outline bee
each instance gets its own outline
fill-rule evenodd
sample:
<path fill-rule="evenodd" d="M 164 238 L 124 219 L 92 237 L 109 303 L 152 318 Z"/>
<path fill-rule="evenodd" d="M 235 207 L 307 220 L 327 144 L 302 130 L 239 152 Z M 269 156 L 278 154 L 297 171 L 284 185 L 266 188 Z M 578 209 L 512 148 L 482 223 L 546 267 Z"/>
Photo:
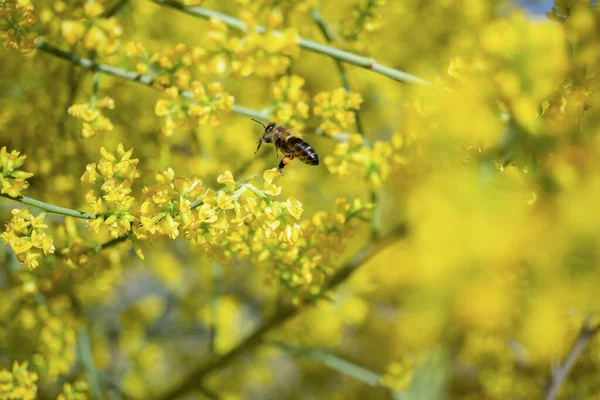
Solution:
<path fill-rule="evenodd" d="M 292 159 L 296 158 L 309 165 L 315 166 L 319 165 L 319 157 L 313 148 L 304 140 L 294 135 L 292 131 L 284 127 L 272 122 L 265 126 L 263 123 L 255 119 L 251 119 L 264 127 L 264 133 L 257 143 L 257 147 L 255 154 L 257 153 L 263 143 L 273 143 L 275 146 L 277 157 L 280 151 L 285 155 L 279 164 L 278 169 L 279 173 L 283 176 L 283 169 Z"/>

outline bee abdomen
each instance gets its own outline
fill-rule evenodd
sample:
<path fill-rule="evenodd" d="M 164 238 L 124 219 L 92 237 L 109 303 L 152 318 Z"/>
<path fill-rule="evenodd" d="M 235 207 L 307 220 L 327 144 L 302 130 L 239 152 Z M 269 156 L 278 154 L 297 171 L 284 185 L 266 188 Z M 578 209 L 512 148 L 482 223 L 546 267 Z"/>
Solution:
<path fill-rule="evenodd" d="M 287 142 L 288 147 L 295 158 L 297 158 L 306 164 L 315 166 L 319 164 L 319 159 L 317 154 L 313 148 L 309 144 L 303 140 L 297 137 L 290 137 Z"/>

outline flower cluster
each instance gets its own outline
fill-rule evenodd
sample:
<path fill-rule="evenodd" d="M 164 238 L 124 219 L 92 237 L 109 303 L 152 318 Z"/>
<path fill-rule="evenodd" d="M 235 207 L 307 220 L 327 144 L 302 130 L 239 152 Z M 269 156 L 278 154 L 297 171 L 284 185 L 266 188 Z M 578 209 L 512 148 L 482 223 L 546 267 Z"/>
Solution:
<path fill-rule="evenodd" d="M 97 132 L 109 132 L 113 130 L 113 126 L 109 118 L 107 118 L 102 112 L 107 109 L 114 110 L 114 100 L 109 97 L 105 97 L 99 101 L 94 101 L 94 98 L 90 103 L 78 104 L 74 104 L 68 108 L 68 113 L 77 119 L 79 123 L 80 134 L 82 138 L 89 138 L 95 136 Z"/>
<path fill-rule="evenodd" d="M 550 97 L 563 80 L 567 65 L 567 54 L 564 45 L 564 33 L 558 25 L 548 23 L 530 24 L 522 14 L 515 14 L 509 19 L 496 21 L 485 28 L 481 35 L 480 51 L 479 55 L 466 59 L 459 57 L 454 57 L 448 68 L 449 80 L 447 84 L 455 90 L 448 92 L 435 94 L 441 99 L 439 108 L 435 113 L 443 123 L 442 129 L 451 133 L 458 132 L 472 142 L 482 142 L 486 147 L 500 142 L 502 130 L 502 113 L 510 116 L 520 129 L 532 134 L 539 134 L 546 129 L 539 112 L 543 103 Z M 470 105 L 460 114 L 456 102 L 460 96 L 461 103 Z M 548 102 L 545 107 L 560 108 L 562 103 Z M 543 62 L 536 62 L 541 54 L 545 55 Z M 550 114 L 555 114 L 551 108 Z"/>
<path fill-rule="evenodd" d="M 25 190 L 30 185 L 25 179 L 32 177 L 33 174 L 17 169 L 23 165 L 26 155 L 20 155 L 20 152 L 14 150 L 8 153 L 6 147 L 2 147 L 0 150 L 0 193 L 8 195 L 12 197 L 17 197 L 21 195 L 21 191 Z"/>
<path fill-rule="evenodd" d="M 194 68 L 201 68 L 205 57 L 205 50 L 198 47 L 190 48 L 183 44 L 178 44 L 173 47 L 164 48 L 157 52 L 153 53 L 147 50 L 140 41 L 138 41 L 128 42 L 125 48 L 126 62 L 130 64 L 133 60 L 135 70 L 141 74 L 150 74 L 154 82 L 154 86 L 160 89 L 165 89 L 173 86 L 181 90 L 188 89 L 193 78 Z"/>
<path fill-rule="evenodd" d="M 92 189 L 86 194 L 86 202 L 90 205 L 92 213 L 98 217 L 89 223 L 89 228 L 98 233 L 100 226 L 106 226 L 114 238 L 133 232 L 137 239 L 150 240 L 157 237 L 166 236 L 172 239 L 178 238 L 181 233 L 194 244 L 202 247 L 214 258 L 225 264 L 234 256 L 244 258 L 251 254 L 250 242 L 258 235 L 265 240 L 276 240 L 293 246 L 299 239 L 302 231 L 299 221 L 303 208 L 300 202 L 290 196 L 284 203 L 271 199 L 281 194 L 281 188 L 273 182 L 280 176 L 276 169 L 267 170 L 263 175 L 264 182 L 261 190 L 250 182 L 254 177 L 237 182 L 228 170 L 217 178 L 217 182 L 225 186 L 220 190 L 205 188 L 200 180 L 176 177 L 172 169 L 156 175 L 156 185 L 145 187 L 139 209 L 131 193 L 131 183 L 140 175 L 136 168 L 138 159 L 131 159 L 131 150 L 126 153 L 119 144 L 116 157 L 101 148 L 101 162 L 89 164 L 81 181 Z"/>
<path fill-rule="evenodd" d="M 61 394 L 57 398 L 57 400 L 86 400 L 91 398 L 90 393 L 90 387 L 88 383 L 84 380 L 78 380 L 73 383 L 66 382 L 63 386 L 63 390 Z"/>
<path fill-rule="evenodd" d="M 268 282 L 278 281 L 291 295 L 295 304 L 312 301 L 325 295 L 324 289 L 331 266 L 331 252 L 343 252 L 344 246 L 342 240 L 350 234 L 355 227 L 355 221 L 368 221 L 372 208 L 372 204 L 364 204 L 357 198 L 351 203 L 343 198 L 336 200 L 336 209 L 333 213 L 317 212 L 311 220 L 302 221 L 300 228 L 303 233 L 297 243 L 293 246 L 285 242 L 265 242 L 261 237 L 255 237 L 253 244 L 253 262 L 267 267 L 269 276 Z"/>
<path fill-rule="evenodd" d="M 404 138 L 400 133 L 395 133 L 390 141 L 376 141 L 372 146 L 367 147 L 362 136 L 358 134 L 351 135 L 348 141 L 337 144 L 332 154 L 326 156 L 324 162 L 329 172 L 337 176 L 342 177 L 349 174 L 352 167 L 356 167 L 364 171 L 364 176 L 375 189 L 379 189 L 384 181 L 389 175 L 394 164 L 404 164 L 406 161 L 403 155 L 406 145 Z"/>
<path fill-rule="evenodd" d="M 410 385 L 414 378 L 415 372 L 415 361 L 410 357 L 404 357 L 401 359 L 393 362 L 388 365 L 386 373 L 381 377 L 381 384 L 396 391 L 398 391 L 405 389 Z"/>
<path fill-rule="evenodd" d="M 263 21 L 265 26 L 269 29 L 279 29 L 294 11 L 302 12 L 306 11 L 310 8 L 316 6 L 317 0 L 293 0 L 284 2 L 269 0 L 260 2 L 248 0 L 236 0 L 240 10 L 239 13 L 241 19 L 249 26 L 254 27 L 258 25 Z"/>
<path fill-rule="evenodd" d="M 93 51 L 104 56 L 114 55 L 119 50 L 122 28 L 115 17 L 107 17 L 107 11 L 101 1 L 75 1 L 68 5 L 64 2 L 54 2 L 52 7 L 43 9 L 40 15 L 40 21 L 46 25 L 49 31 L 55 33 L 71 45 L 82 43 L 86 50 Z"/>
<path fill-rule="evenodd" d="M 207 36 L 207 42 L 205 46 L 208 72 L 224 75 L 228 70 L 235 77 L 247 77 L 253 74 L 261 77 L 274 78 L 285 73 L 290 64 L 291 60 L 298 52 L 297 32 L 292 29 L 286 29 L 283 33 L 270 30 L 262 34 L 253 29 L 242 37 L 232 36 L 224 23 L 212 19 L 209 24 L 210 32 Z"/>
<path fill-rule="evenodd" d="M 32 360 L 40 372 L 43 372 L 48 379 L 53 380 L 69 372 L 73 363 L 76 359 L 75 348 L 77 341 L 76 332 L 77 326 L 77 322 L 72 312 L 73 306 L 70 300 L 64 296 L 58 296 L 52 298 L 47 306 L 41 306 L 37 308 L 34 316 L 36 325 L 40 328 L 38 335 L 38 346 L 36 354 L 34 354 Z"/>
<path fill-rule="evenodd" d="M 30 268 L 38 267 L 40 256 L 53 253 L 55 249 L 52 237 L 43 230 L 48 227 L 44 222 L 45 213 L 41 213 L 36 217 L 30 214 L 28 209 L 13 209 L 12 212 L 13 217 L 7 222 L 5 230 L 0 236 L 6 245 L 10 245 L 19 261 Z"/>
<path fill-rule="evenodd" d="M 303 78 L 297 75 L 287 75 L 282 77 L 273 84 L 272 91 L 273 97 L 272 110 L 273 120 L 282 125 L 292 127 L 298 132 L 301 132 L 305 121 L 309 116 L 309 107 L 307 103 L 308 95 L 302 88 L 305 82 Z"/>
<path fill-rule="evenodd" d="M 130 195 L 132 183 L 141 173 L 136 169 L 139 159 L 131 159 L 133 148 L 126 152 L 120 143 L 117 148 L 117 157 L 102 147 L 100 151 L 102 158 L 98 163 L 91 163 L 86 166 L 86 171 L 81 178 L 82 183 L 91 189 L 85 195 L 86 203 L 90 206 L 91 212 L 98 217 L 88 223 L 89 228 L 97 234 L 101 226 L 106 226 L 111 235 L 116 238 L 128 234 L 131 229 L 131 225 L 135 218 L 135 199 Z"/>
<path fill-rule="evenodd" d="M 239 258 L 247 257 L 251 250 L 248 243 L 252 237 L 263 232 L 266 238 L 277 239 L 293 245 L 301 234 L 300 226 L 294 221 L 300 218 L 302 211 L 302 204 L 291 197 L 285 202 L 277 202 L 270 199 L 280 194 L 281 188 L 275 185 L 272 181 L 278 174 L 276 170 L 270 170 L 264 173 L 265 182 L 262 190 L 248 182 L 236 183 L 231 172 L 227 171 L 218 177 L 217 181 L 226 187 L 217 191 L 204 188 L 198 179 L 190 180 L 175 177 L 172 169 L 157 175 L 157 185 L 143 189 L 146 196 L 140 208 L 140 225 L 133 230 L 138 238 L 146 239 L 161 235 L 175 239 L 182 232 L 192 243 L 205 249 L 209 255 L 224 264 L 228 263 L 233 255 Z"/>
<path fill-rule="evenodd" d="M 165 90 L 166 98 L 158 100 L 155 106 L 155 113 L 157 116 L 164 117 L 165 122 L 161 131 L 167 136 L 171 136 L 176 128 L 183 129 L 192 129 L 197 126 L 209 124 L 213 127 L 218 126 L 221 122 L 219 112 L 231 112 L 234 102 L 234 97 L 228 94 L 220 83 L 214 82 L 209 84 L 206 89 L 198 80 L 191 83 L 191 91 L 193 95 L 193 100 L 183 99 L 176 87 L 171 87 Z"/>
<path fill-rule="evenodd" d="M 361 53 L 368 51 L 369 45 L 367 39 L 369 35 L 380 29 L 381 25 L 382 14 L 380 8 L 386 5 L 386 0 L 359 0 L 359 3 L 355 4 L 351 11 L 351 15 L 344 19 L 341 24 L 342 28 L 341 30 L 342 36 L 345 40 L 349 49 Z"/>
<path fill-rule="evenodd" d="M 30 53 L 35 47 L 35 42 L 37 35 L 33 29 L 36 19 L 36 15 L 34 11 L 33 6 L 29 0 L 0 0 L 0 36 L 8 49 L 16 49 L 23 53 Z"/>
<path fill-rule="evenodd" d="M 131 42 L 125 47 L 126 63 L 131 64 L 132 60 L 137 72 L 150 75 L 156 87 L 163 89 L 172 86 L 185 90 L 196 79 L 196 74 L 221 76 L 229 74 L 237 79 L 255 74 L 261 77 L 274 78 L 285 73 L 292 59 L 298 52 L 297 32 L 291 28 L 283 32 L 269 31 L 262 33 L 253 30 L 241 37 L 232 34 L 224 23 L 212 18 L 208 24 L 208 29 L 201 46 L 190 47 L 182 44 L 153 53 L 149 51 L 139 42 Z"/>
<path fill-rule="evenodd" d="M 156 175 L 156 185 L 143 188 L 144 198 L 140 206 L 139 213 L 140 224 L 134 227 L 134 233 L 138 239 L 147 239 L 153 236 L 163 235 L 173 239 L 179 236 L 181 228 L 186 228 L 194 218 L 192 207 L 197 206 L 203 194 L 204 189 L 201 180 L 176 177 L 173 169 L 169 169 Z"/>
<path fill-rule="evenodd" d="M 0 398 L 11 399 L 15 399 L 32 400 L 37 398 L 37 387 L 36 382 L 38 379 L 38 375 L 34 372 L 28 371 L 28 362 L 20 363 L 15 361 L 11 370 L 4 369 L 0 371 Z"/>
<path fill-rule="evenodd" d="M 331 92 L 321 92 L 314 96 L 313 103 L 313 114 L 321 119 L 320 128 L 328 135 L 332 135 L 351 128 L 355 122 L 355 116 L 354 111 L 359 110 L 361 104 L 363 100 L 359 93 L 348 93 L 343 88 L 339 88 Z"/>

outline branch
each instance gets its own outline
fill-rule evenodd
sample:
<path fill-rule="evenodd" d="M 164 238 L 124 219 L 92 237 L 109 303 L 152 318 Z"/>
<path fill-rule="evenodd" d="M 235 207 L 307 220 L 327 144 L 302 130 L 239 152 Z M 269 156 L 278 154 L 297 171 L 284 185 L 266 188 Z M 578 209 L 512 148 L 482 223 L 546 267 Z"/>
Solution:
<path fill-rule="evenodd" d="M 50 204 L 24 196 L 12 197 L 6 194 L 0 194 L 0 196 L 19 202 L 23 204 L 38 208 L 50 213 L 58 214 L 83 219 L 92 220 L 97 218 L 95 215 L 54 205 Z"/>
<path fill-rule="evenodd" d="M 158 400 L 171 400 L 181 396 L 188 392 L 200 388 L 204 379 L 212 373 L 225 367 L 242 354 L 252 350 L 263 343 L 267 334 L 300 313 L 303 309 L 287 305 L 280 307 L 278 311 L 267 320 L 249 336 L 228 352 L 222 355 L 213 357 L 190 372 L 177 387 L 159 397 Z M 332 290 L 344 282 L 362 265 L 369 261 L 396 240 L 406 235 L 406 228 L 405 224 L 400 224 L 389 234 L 374 243 L 368 245 L 360 251 L 347 263 L 334 274 L 329 281 L 326 290 Z"/>
<path fill-rule="evenodd" d="M 585 321 L 578 337 L 570 351 L 561 365 L 551 372 L 551 376 L 547 386 L 546 393 L 544 397 L 545 400 L 555 400 L 557 397 L 562 384 L 566 379 L 572 368 L 577 360 L 581 355 L 588 343 L 600 329 L 600 325 L 593 328 L 589 326 L 589 322 Z"/>
<path fill-rule="evenodd" d="M 153 87 L 154 81 L 150 76 L 141 74 L 104 64 L 97 63 L 90 59 L 77 56 L 59 49 L 47 42 L 40 40 L 36 42 L 37 49 L 69 62 L 85 70 L 98 72 L 149 87 Z M 255 110 L 238 105 L 233 105 L 233 112 L 238 114 L 265 121 L 269 121 L 269 116 L 265 114 Z M 194 94 L 188 91 L 184 91 L 179 94 L 184 98 L 189 99 L 194 99 Z"/>
<path fill-rule="evenodd" d="M 379 64 L 376 60 L 343 50 L 299 37 L 298 42 L 300 47 L 309 51 L 327 56 L 380 74 L 396 81 L 415 84 L 430 85 L 429 81 L 399 70 Z M 243 21 L 225 14 L 212 10 L 201 7 L 186 6 L 178 2 L 170 0 L 149 0 L 159 5 L 166 6 L 195 17 L 206 19 L 215 19 L 222 22 L 229 27 L 243 33 L 248 32 L 248 28 Z M 266 28 L 262 26 L 257 26 L 255 30 L 259 33 L 266 33 Z M 277 33 L 281 34 L 281 32 L 275 31 Z"/>

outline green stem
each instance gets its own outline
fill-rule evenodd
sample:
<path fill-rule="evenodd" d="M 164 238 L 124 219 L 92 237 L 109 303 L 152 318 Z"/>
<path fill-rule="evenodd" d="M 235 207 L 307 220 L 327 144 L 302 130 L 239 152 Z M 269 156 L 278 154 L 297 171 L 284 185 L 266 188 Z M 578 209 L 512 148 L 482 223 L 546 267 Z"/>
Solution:
<path fill-rule="evenodd" d="M 424 85 L 430 85 L 430 82 L 418 77 L 396 69 L 379 64 L 376 60 L 330 46 L 299 37 L 297 42 L 301 48 L 339 60 L 380 74 L 396 81 Z M 222 22 L 229 27 L 240 32 L 244 33 L 248 32 L 248 28 L 243 21 L 225 14 L 212 10 L 201 7 L 186 6 L 178 2 L 170 0 L 149 0 L 156 4 L 169 7 L 192 16 L 205 19 L 215 19 Z M 262 33 L 266 32 L 266 28 L 262 26 L 258 26 L 255 28 L 258 33 Z"/>
<path fill-rule="evenodd" d="M 97 95 L 99 84 L 100 74 L 97 70 L 94 74 L 93 80 L 92 97 L 91 95 L 90 106 L 94 109 L 96 106 L 97 101 L 98 97 Z"/>
<path fill-rule="evenodd" d="M 381 234 L 381 217 L 379 200 L 379 193 L 374 190 L 371 193 L 371 202 L 373 203 L 374 207 L 372 211 L 372 233 L 371 235 L 373 240 L 378 240 Z"/>
<path fill-rule="evenodd" d="M 92 214 L 66 208 L 50 204 L 24 196 L 12 197 L 5 194 L 0 194 L 0 196 L 19 202 L 26 205 L 38 208 L 50 213 L 58 214 L 82 219 L 86 219 L 91 220 L 96 219 L 96 216 Z"/>
<path fill-rule="evenodd" d="M 222 273 L 222 266 L 215 262 L 211 262 L 212 270 L 211 269 L 212 274 L 213 290 L 211 298 L 211 323 L 209 329 L 209 354 L 215 354 L 215 345 L 217 337 L 218 331 L 218 321 L 219 301 L 221 293 Z"/>
<path fill-rule="evenodd" d="M 86 372 L 87 380 L 90 385 L 93 399 L 98 400 L 102 397 L 99 384 L 96 366 L 95 366 L 92 355 L 90 339 L 86 328 L 82 328 L 79 330 L 78 347 L 80 360 L 83 365 Z"/>
<path fill-rule="evenodd" d="M 148 87 L 153 87 L 154 80 L 149 76 L 107 65 L 97 63 L 90 59 L 77 56 L 59 49 L 44 41 L 38 40 L 36 44 L 38 50 L 42 51 L 67 61 L 85 70 L 97 72 L 133 82 Z M 242 115 L 264 121 L 269 121 L 270 119 L 268 115 L 252 109 L 238 105 L 233 105 L 233 112 Z M 193 92 L 183 91 L 180 93 L 183 98 L 190 99 L 194 98 Z"/>

